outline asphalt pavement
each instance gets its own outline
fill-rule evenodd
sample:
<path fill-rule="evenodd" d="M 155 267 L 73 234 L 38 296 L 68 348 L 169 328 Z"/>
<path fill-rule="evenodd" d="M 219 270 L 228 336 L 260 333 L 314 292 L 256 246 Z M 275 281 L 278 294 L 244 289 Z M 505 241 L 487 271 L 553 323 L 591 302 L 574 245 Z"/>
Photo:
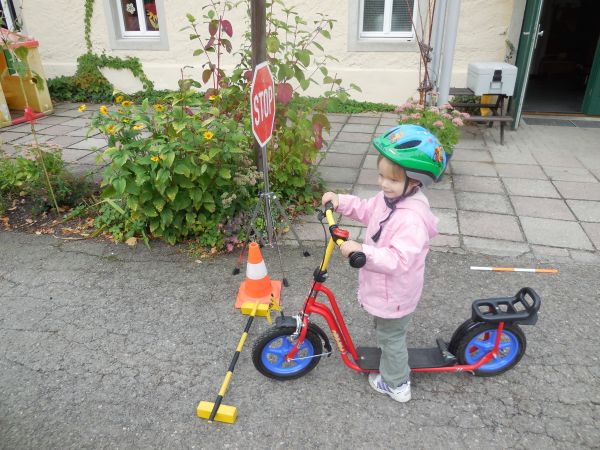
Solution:
<path fill-rule="evenodd" d="M 344 366 L 338 352 L 322 360 L 313 372 L 295 381 L 279 382 L 264 378 L 252 365 L 250 352 L 253 341 L 268 326 L 264 318 L 256 321 L 239 361 L 224 403 L 239 408 L 236 424 L 209 423 L 196 417 L 195 410 L 199 400 L 214 401 L 246 321 L 232 306 L 243 274 L 231 276 L 237 254 L 197 262 L 185 254 L 185 248 L 161 245 L 130 247 L 99 241 L 67 241 L 49 237 L 0 231 L 0 449 L 169 448 L 242 448 L 249 449 L 376 448 L 499 448 L 597 448 L 600 442 L 600 366 L 598 358 L 600 318 L 598 265 L 564 261 L 557 263 L 559 275 L 471 272 L 469 265 L 531 265 L 532 259 L 525 257 L 505 258 L 472 253 L 430 252 L 424 292 L 409 335 L 410 347 L 433 346 L 438 335 L 449 339 L 455 328 L 469 317 L 472 299 L 513 295 L 522 285 L 535 288 L 543 299 L 537 325 L 523 327 L 527 337 L 527 351 L 519 366 L 499 377 L 482 378 L 463 373 L 413 375 L 413 401 L 401 405 L 369 388 L 366 377 Z M 336 294 L 355 344 L 374 345 L 372 321 L 354 301 L 358 275 L 338 254 L 333 259 L 327 284 Z M 280 247 L 290 286 L 283 291 L 284 312 L 291 315 L 299 309 L 323 248 L 312 246 L 312 256 L 305 259 L 296 247 Z M 282 278 L 275 249 L 264 248 L 263 252 L 272 279 Z"/>

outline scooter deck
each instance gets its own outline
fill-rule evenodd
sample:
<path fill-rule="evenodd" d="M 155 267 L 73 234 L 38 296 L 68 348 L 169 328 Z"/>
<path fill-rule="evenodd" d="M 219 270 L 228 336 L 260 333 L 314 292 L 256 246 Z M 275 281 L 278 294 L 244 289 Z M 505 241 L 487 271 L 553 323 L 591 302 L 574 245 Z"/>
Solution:
<path fill-rule="evenodd" d="M 408 348 L 409 358 L 409 366 L 412 368 L 427 368 L 453 366 L 455 362 L 449 359 L 445 359 L 441 351 L 437 346 L 430 348 Z M 381 356 L 381 349 L 376 347 L 357 347 L 357 352 L 359 357 L 357 363 L 361 369 L 368 370 L 378 370 Z"/>

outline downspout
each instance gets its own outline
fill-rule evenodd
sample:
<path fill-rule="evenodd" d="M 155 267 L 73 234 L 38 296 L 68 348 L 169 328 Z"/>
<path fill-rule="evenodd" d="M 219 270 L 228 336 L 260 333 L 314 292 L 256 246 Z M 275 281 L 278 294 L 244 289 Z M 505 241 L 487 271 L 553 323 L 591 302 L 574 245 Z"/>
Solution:
<path fill-rule="evenodd" d="M 440 106 L 448 102 L 450 85 L 453 66 L 453 61 L 457 34 L 460 9 L 460 0 L 452 0 L 448 2 L 446 17 L 443 52 L 443 59 L 441 65 L 441 70 L 439 80 L 439 92 L 437 105 Z"/>
<path fill-rule="evenodd" d="M 433 86 L 433 91 L 438 92 L 439 71 L 442 51 L 442 40 L 444 32 L 444 25 L 446 14 L 447 4 L 447 0 L 437 0 L 434 12 L 431 41 L 433 50 L 432 51 L 433 56 L 429 73 L 429 78 Z"/>

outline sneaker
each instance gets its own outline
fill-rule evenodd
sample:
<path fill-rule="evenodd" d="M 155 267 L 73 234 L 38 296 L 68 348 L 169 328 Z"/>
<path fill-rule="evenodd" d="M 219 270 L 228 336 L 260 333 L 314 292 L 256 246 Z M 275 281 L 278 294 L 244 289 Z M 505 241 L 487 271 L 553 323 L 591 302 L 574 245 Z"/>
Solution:
<path fill-rule="evenodd" d="M 390 388 L 387 384 L 383 379 L 380 374 L 376 373 L 369 373 L 369 383 L 371 387 L 375 390 L 380 393 L 386 394 L 396 401 L 401 402 L 408 402 L 411 398 L 410 380 L 396 388 Z"/>

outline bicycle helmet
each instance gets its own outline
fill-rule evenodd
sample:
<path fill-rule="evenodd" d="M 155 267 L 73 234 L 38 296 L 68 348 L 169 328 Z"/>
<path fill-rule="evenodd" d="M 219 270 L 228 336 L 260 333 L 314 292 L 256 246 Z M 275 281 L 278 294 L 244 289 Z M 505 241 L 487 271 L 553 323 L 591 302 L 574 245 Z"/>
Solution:
<path fill-rule="evenodd" d="M 373 143 L 376 149 L 385 157 L 405 169 L 407 177 L 420 181 L 423 186 L 427 186 L 439 180 L 447 164 L 447 158 L 446 153 L 436 137 L 423 127 L 416 125 L 400 125 L 390 129 L 381 136 L 374 139 Z"/>

